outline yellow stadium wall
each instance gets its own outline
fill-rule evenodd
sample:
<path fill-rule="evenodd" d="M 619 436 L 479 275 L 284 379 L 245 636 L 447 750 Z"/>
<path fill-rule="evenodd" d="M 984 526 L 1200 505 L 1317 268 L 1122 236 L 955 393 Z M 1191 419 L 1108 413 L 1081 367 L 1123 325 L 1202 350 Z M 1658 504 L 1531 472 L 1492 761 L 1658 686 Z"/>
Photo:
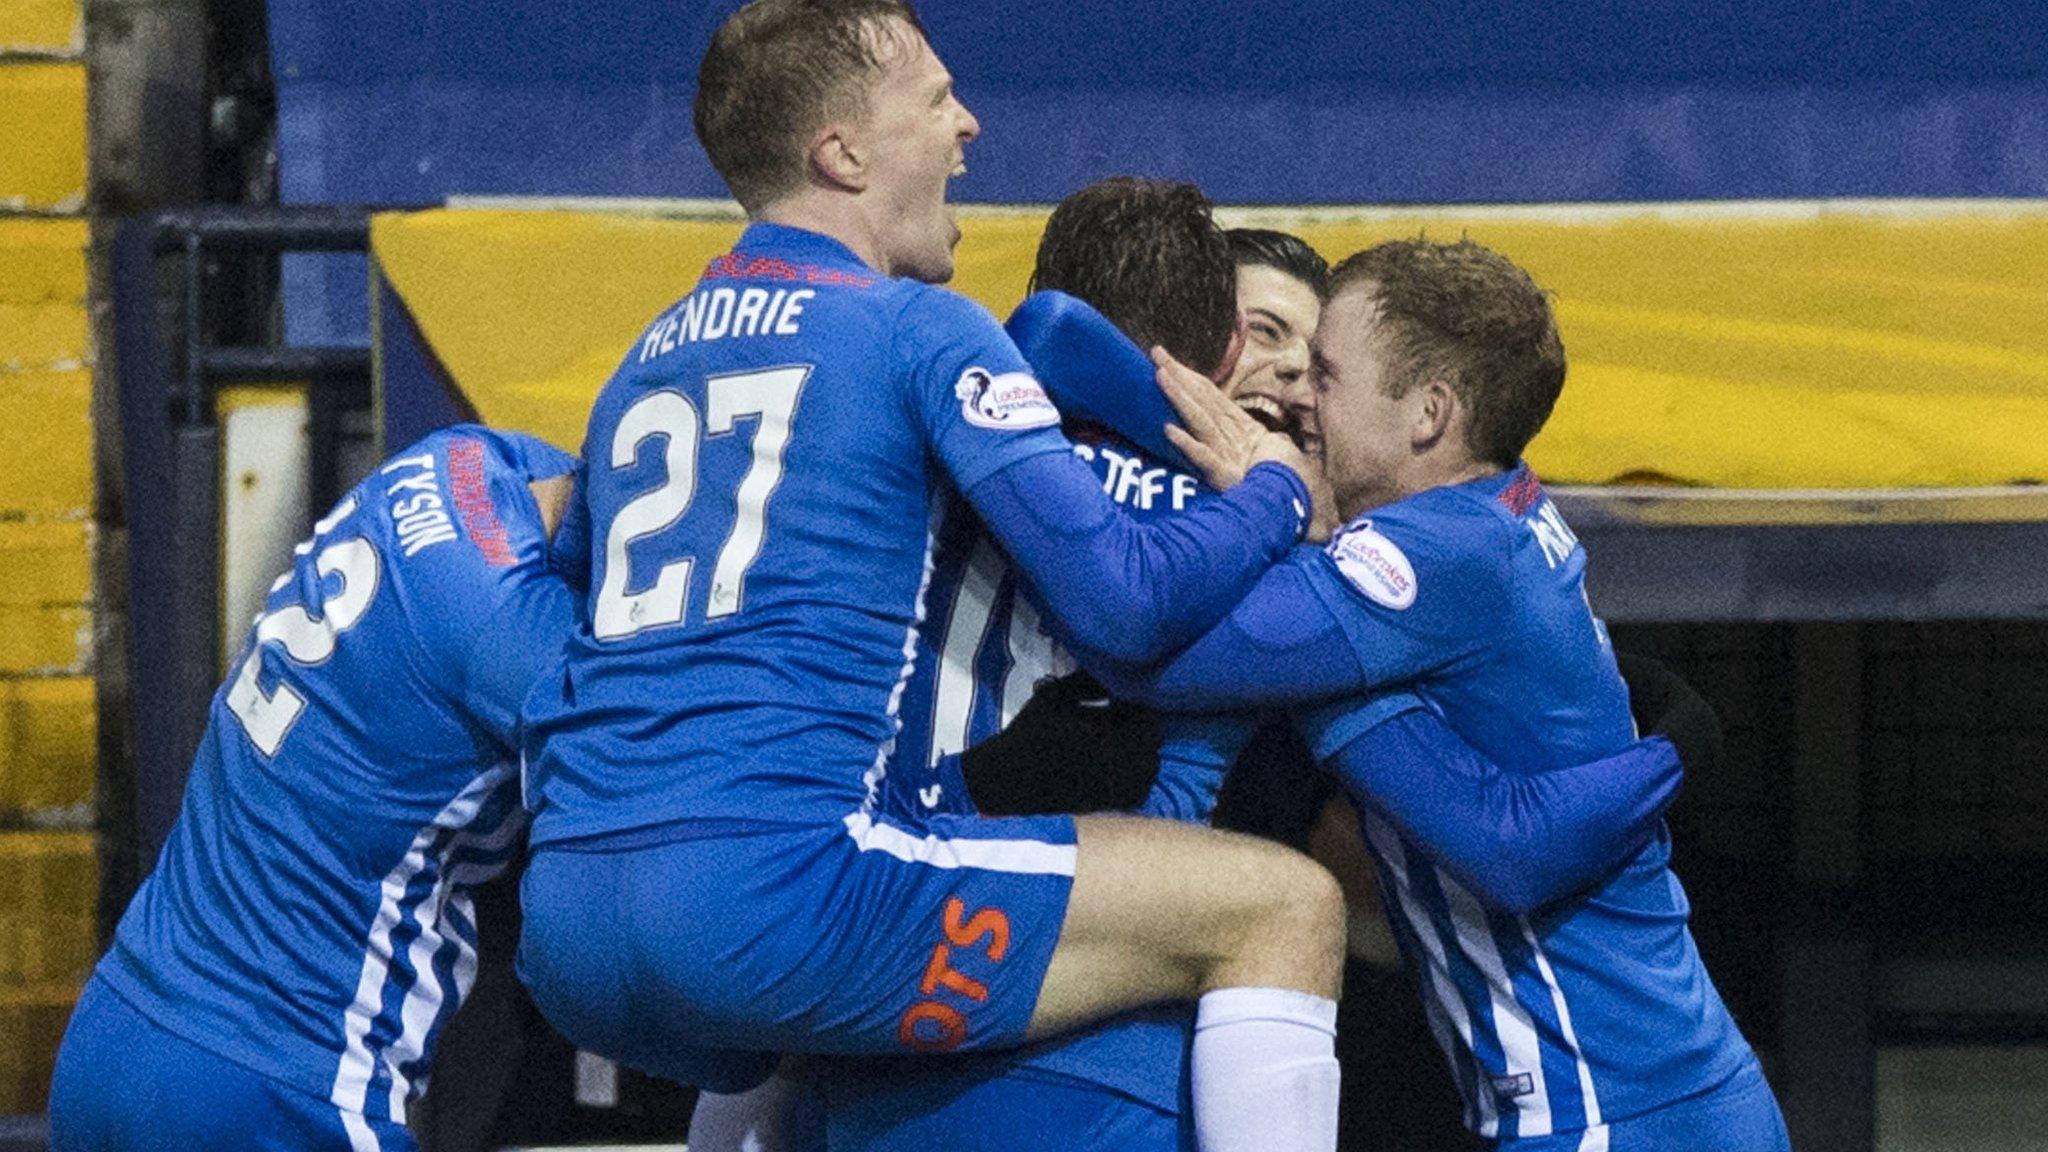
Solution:
<path fill-rule="evenodd" d="M 2048 482 L 2048 299 L 2038 271 L 2048 265 L 2048 203 L 1967 205 L 1796 205 L 1458 210 L 1225 212 L 1226 222 L 1249 219 L 1297 231 L 1333 259 L 1389 237 L 1469 235 L 1523 263 L 1553 295 L 1572 367 L 1563 400 L 1529 457 L 1548 480 L 1598 485 L 1647 479 L 1728 489 L 1954 487 Z M 440 210 L 380 217 L 372 224 L 375 256 L 442 362 L 484 418 L 577 446 L 590 399 L 644 324 L 690 287 L 705 264 L 737 236 L 738 222 L 563 211 Z M 1044 216 L 1036 211 L 968 211 L 953 286 L 1003 315 L 1022 297 Z"/>
<path fill-rule="evenodd" d="M 0 387 L 12 403 L 0 425 L 0 827 L 23 830 L 0 832 L 0 1114 L 41 1111 L 58 1038 L 95 955 L 94 914 L 99 880 L 91 828 L 95 770 L 95 705 L 90 663 L 92 522 L 91 360 L 87 313 L 86 124 L 81 9 L 76 0 L 0 0 L 0 179 Z"/>

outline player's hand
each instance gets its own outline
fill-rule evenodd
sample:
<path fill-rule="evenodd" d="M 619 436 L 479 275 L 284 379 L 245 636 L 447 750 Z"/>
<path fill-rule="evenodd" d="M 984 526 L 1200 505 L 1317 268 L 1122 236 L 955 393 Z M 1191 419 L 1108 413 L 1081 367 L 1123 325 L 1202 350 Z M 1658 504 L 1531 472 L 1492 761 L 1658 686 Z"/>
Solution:
<path fill-rule="evenodd" d="M 1631 712 L 1642 737 L 1662 735 L 1673 743 L 1688 778 L 1713 774 L 1723 756 L 1724 738 L 1719 718 L 1709 703 L 1673 670 L 1656 659 L 1619 651 L 1615 652 L 1616 662 L 1629 690 Z"/>
<path fill-rule="evenodd" d="M 1320 471 L 1287 435 L 1267 429 L 1229 400 L 1214 382 L 1180 363 L 1162 348 L 1151 349 L 1158 384 L 1178 412 L 1183 426 L 1167 425 L 1167 438 L 1201 471 L 1205 480 L 1219 492 L 1235 486 L 1255 464 L 1271 461 L 1286 465 L 1305 481 L 1314 496 Z"/>
<path fill-rule="evenodd" d="M 1041 683 L 1010 724 L 996 734 L 960 754 L 960 769 L 976 809 L 985 815 L 1000 816 L 1130 810 L 1144 803 L 1158 774 L 1162 740 L 1161 720 L 1154 710 L 1115 698 L 1085 671 Z"/>

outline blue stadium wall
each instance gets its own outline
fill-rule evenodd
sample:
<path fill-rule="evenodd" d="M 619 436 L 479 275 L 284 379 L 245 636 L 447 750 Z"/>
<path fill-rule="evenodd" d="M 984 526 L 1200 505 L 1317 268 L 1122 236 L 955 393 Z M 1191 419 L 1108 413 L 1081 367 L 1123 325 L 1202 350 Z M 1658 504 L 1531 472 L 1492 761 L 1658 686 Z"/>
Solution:
<path fill-rule="evenodd" d="M 980 202 L 1049 202 L 1098 175 L 1130 170 L 1195 178 L 1225 203 L 1342 203 L 1937 196 L 2036 196 L 2048 191 L 2048 7 L 1997 0 L 1855 0 L 1702 4 L 1669 0 L 1438 0 L 1432 4 L 1307 0 L 1280 5 L 1201 0 L 1078 0 L 1038 4 L 932 0 L 922 13 L 965 98 L 988 127 L 959 195 Z M 300 202 L 437 202 L 449 193 L 716 196 L 723 193 L 689 130 L 696 61 L 728 5 L 612 0 L 360 0 L 344 5 L 272 0 L 286 197 Z"/>
<path fill-rule="evenodd" d="M 986 131 L 955 194 L 968 202 L 1049 202 L 1101 175 L 1131 171 L 1196 179 L 1222 203 L 1306 204 L 1519 202 L 1854 197 L 2030 197 L 2048 194 L 2048 5 L 1991 0 L 1740 0 L 1704 5 L 1688 0 L 1442 0 L 1429 4 L 1319 0 L 1253 5 L 1224 0 L 1080 0 L 1035 4 L 930 0 L 922 16 Z M 732 5 L 616 0 L 360 0 L 347 4 L 270 0 L 284 198 L 293 203 L 430 204 L 452 195 L 722 196 L 689 128 L 696 62 L 712 30 Z M 364 306 L 360 268 L 317 273 L 296 270 L 294 333 L 304 340 L 359 329 Z"/>

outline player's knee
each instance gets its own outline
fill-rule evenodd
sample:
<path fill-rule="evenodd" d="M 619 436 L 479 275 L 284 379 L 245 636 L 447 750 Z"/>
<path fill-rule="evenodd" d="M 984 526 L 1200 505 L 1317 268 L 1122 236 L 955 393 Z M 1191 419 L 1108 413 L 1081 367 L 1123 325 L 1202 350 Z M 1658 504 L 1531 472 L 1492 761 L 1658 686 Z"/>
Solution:
<path fill-rule="evenodd" d="M 1299 916 L 1301 930 L 1308 942 L 1334 952 L 1341 952 L 1345 936 L 1346 903 L 1343 891 L 1333 874 L 1319 863 L 1306 857 L 1298 857 L 1298 877 L 1293 880 L 1289 906 Z"/>
<path fill-rule="evenodd" d="M 1257 900 L 1242 909 L 1230 946 L 1203 975 L 1203 987 L 1261 986 L 1290 988 L 1335 997 L 1341 979 L 1346 915 L 1343 894 L 1334 877 L 1321 865 L 1297 853 L 1276 849 L 1261 866 Z"/>
<path fill-rule="evenodd" d="M 1261 935 L 1287 970 L 1276 974 L 1276 981 L 1304 986 L 1304 990 L 1333 989 L 1341 973 L 1347 914 L 1343 891 L 1333 875 L 1320 864 L 1304 856 L 1289 854 L 1284 872 L 1275 876 L 1274 901 Z"/>

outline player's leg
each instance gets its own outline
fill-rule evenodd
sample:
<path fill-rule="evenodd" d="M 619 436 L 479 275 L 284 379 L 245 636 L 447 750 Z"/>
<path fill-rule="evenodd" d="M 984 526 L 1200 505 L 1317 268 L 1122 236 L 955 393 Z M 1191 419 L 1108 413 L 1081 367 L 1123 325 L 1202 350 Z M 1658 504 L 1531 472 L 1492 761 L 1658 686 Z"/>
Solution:
<path fill-rule="evenodd" d="M 1343 913 L 1335 882 L 1303 856 L 1243 837 L 1117 818 L 1089 821 L 1089 848 L 1077 850 L 1073 818 L 940 818 L 907 827 L 856 812 L 840 826 L 681 841 L 620 852 L 538 851 L 527 873 L 520 972 L 551 1021 L 580 1046 L 664 1077 L 705 1083 L 675 1061 L 682 1044 L 859 1056 L 1012 1047 L 1023 1040 L 1047 988 L 1046 1020 L 1071 1026 L 1161 1000 L 1201 998 L 1196 1045 L 1197 1118 L 1210 1151 L 1326 1149 L 1334 1142 L 1336 1074 L 1330 1047 Z M 1276 1131 L 1275 1107 L 1302 1123 L 1303 1134 Z M 1077 911 L 1070 903 L 1077 866 L 1085 874 Z M 1069 950 L 1049 986 L 1055 949 Z"/>
<path fill-rule="evenodd" d="M 1345 916 L 1342 892 L 1328 872 L 1298 852 L 1248 836 L 1126 816 L 1077 819 L 1077 866 L 1067 916 L 1032 1018 L 1032 1034 L 1045 1035 L 1148 1001 L 1199 999 L 1193 1062 L 1194 1112 L 1204 1152 L 1335 1148 L 1339 1074 L 1334 1052 L 1336 1001 L 1342 970 Z"/>
<path fill-rule="evenodd" d="M 1140 1005 L 1163 1000 L 1191 1000 L 1216 989 L 1252 987 L 1288 989 L 1334 1000 L 1342 978 L 1344 899 L 1331 874 L 1306 856 L 1272 842 L 1228 832 L 1139 817 L 1089 816 L 1076 818 L 1077 864 L 1066 916 L 1030 1025 L 1033 1038 L 1051 1035 Z"/>

